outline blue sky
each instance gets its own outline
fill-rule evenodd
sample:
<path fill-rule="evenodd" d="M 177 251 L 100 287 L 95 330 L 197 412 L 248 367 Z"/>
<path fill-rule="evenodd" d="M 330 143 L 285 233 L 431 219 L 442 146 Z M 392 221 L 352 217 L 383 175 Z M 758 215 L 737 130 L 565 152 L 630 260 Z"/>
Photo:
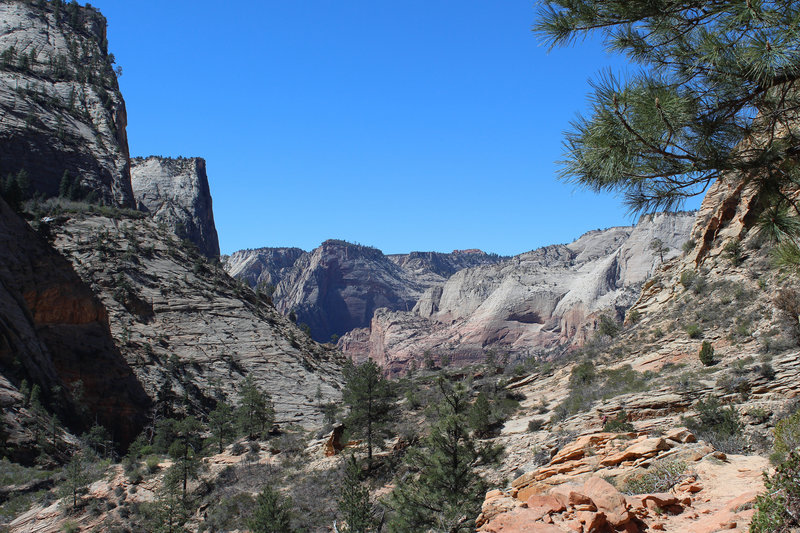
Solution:
<path fill-rule="evenodd" d="M 562 132 L 586 104 L 587 80 L 609 65 L 621 69 L 625 63 L 604 53 L 595 41 L 549 52 L 530 31 L 536 15 L 533 1 L 439 0 L 351 0 L 231 1 L 181 0 L 94 0 L 109 21 L 110 48 L 124 72 L 120 82 L 128 112 L 130 155 L 199 156 L 206 159 L 222 253 L 263 246 L 297 246 L 308 250 L 330 237 L 376 246 L 386 253 L 473 248 L 509 255 L 552 243 L 569 242 L 587 230 L 632 223 L 619 199 L 577 190 L 555 178 L 562 151 Z"/>

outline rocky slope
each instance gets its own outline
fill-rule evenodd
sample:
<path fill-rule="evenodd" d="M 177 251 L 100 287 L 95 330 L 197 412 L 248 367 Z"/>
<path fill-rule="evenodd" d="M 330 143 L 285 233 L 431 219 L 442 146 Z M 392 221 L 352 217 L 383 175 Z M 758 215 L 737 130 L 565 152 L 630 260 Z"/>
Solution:
<path fill-rule="evenodd" d="M 606 313 L 615 320 L 624 316 L 624 311 L 635 301 L 644 282 L 656 269 L 662 259 L 650 247 L 652 240 L 659 239 L 669 247 L 663 259 L 674 257 L 688 236 L 695 214 L 661 214 L 641 221 L 635 226 L 589 232 L 571 244 L 548 246 L 495 264 L 460 270 L 440 286 L 434 286 L 424 293 L 411 312 L 376 311 L 368 330 L 356 330 L 343 337 L 338 343 L 346 355 L 358 358 L 371 357 L 396 373 L 428 351 L 435 357 L 446 355 L 457 362 L 482 358 L 485 347 L 489 346 L 521 356 L 533 355 L 558 344 L 583 341 L 598 326 L 600 314 Z"/>
<path fill-rule="evenodd" d="M 23 382 L 41 387 L 43 403 L 74 431 L 83 432 L 96 421 L 108 428 L 121 443 L 130 442 L 143 427 L 150 402 L 114 341 L 109 326 L 109 317 L 102 303 L 73 270 L 72 265 L 50 247 L 49 243 L 29 227 L 27 223 L 11 211 L 4 201 L 0 200 L 0 247 L 3 251 L 3 260 L 0 266 L 0 404 L 3 408 L 3 426 L 11 429 L 11 456 L 27 462 L 33 459 L 36 441 L 33 420 L 26 411 L 27 401 L 19 391 Z"/>
<path fill-rule="evenodd" d="M 62 3 L 58 9 L 54 3 L 12 2 L 0 2 L 0 111 L 0 172 L 4 176 L 26 170 L 32 191 L 49 196 L 57 196 L 65 173 L 79 184 L 73 187 L 73 196 L 93 195 L 107 204 L 133 206 L 126 132 L 127 119 L 124 101 L 120 95 L 106 36 L 106 20 L 94 8 Z"/>
<path fill-rule="evenodd" d="M 191 248 L 181 244 L 169 230 L 145 218 L 114 218 L 80 213 L 62 217 L 53 222 L 54 246 L 67 257 L 83 280 L 91 286 L 108 312 L 112 335 L 122 354 L 151 398 L 157 401 L 166 394 L 189 401 L 192 411 L 202 413 L 221 395 L 236 398 L 238 385 L 245 376 L 253 376 L 259 387 L 272 395 L 279 422 L 312 425 L 320 423 L 319 402 L 338 399 L 340 383 L 339 362 L 335 353 L 314 343 L 270 305 Z M 318 390 L 323 400 L 315 399 Z"/>
<path fill-rule="evenodd" d="M 162 223 L 173 230 L 181 238 L 188 239 L 196 245 L 202 254 L 208 257 L 218 257 L 220 252 L 218 237 L 214 221 L 211 195 L 206 172 L 206 162 L 201 158 L 180 158 L 174 159 L 151 156 L 146 158 L 131 158 L 131 183 L 137 208 L 146 212 L 157 222 Z"/>

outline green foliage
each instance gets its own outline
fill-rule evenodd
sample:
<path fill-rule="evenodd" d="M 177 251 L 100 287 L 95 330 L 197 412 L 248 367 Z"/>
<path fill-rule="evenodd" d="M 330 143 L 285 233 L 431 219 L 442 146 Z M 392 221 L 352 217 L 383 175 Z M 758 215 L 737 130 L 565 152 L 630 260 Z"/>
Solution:
<path fill-rule="evenodd" d="M 490 405 L 486 394 L 480 392 L 473 404 L 469 407 L 468 416 L 469 426 L 475 431 L 476 436 L 487 436 L 492 426 L 492 414 Z"/>
<path fill-rule="evenodd" d="M 59 488 L 59 496 L 69 501 L 73 510 L 78 506 L 79 497 L 87 491 L 89 485 L 94 479 L 97 474 L 96 468 L 97 464 L 96 459 L 80 452 L 74 454 L 69 462 L 63 468 L 64 481 Z"/>
<path fill-rule="evenodd" d="M 705 440 L 711 443 L 713 447 L 727 453 L 737 453 L 743 450 L 742 434 L 743 428 L 738 414 L 733 406 L 723 407 L 716 397 L 711 396 L 706 400 L 700 400 L 695 407 L 698 416 L 683 420 L 687 427 L 694 432 L 698 439 Z"/>
<path fill-rule="evenodd" d="M 234 411 L 232 407 L 221 399 L 217 404 L 214 410 L 209 413 L 208 420 L 208 425 L 212 434 L 212 438 L 218 449 L 218 453 L 222 453 L 226 443 L 235 436 L 234 415 Z"/>
<path fill-rule="evenodd" d="M 704 366 L 710 366 L 715 365 L 716 361 L 714 357 L 714 349 L 709 341 L 703 341 L 701 348 L 698 355 L 699 359 Z"/>
<path fill-rule="evenodd" d="M 693 240 L 687 240 L 687 241 L 683 243 L 682 248 L 683 252 L 686 254 L 690 253 L 695 247 L 697 243 Z"/>
<path fill-rule="evenodd" d="M 350 456 L 345 469 L 345 476 L 339 489 L 340 493 L 337 502 L 339 513 L 344 523 L 339 526 L 340 533 L 366 533 L 377 531 L 378 521 L 372 503 L 370 502 L 369 491 L 361 480 L 361 470 L 354 456 Z"/>
<path fill-rule="evenodd" d="M 770 460 L 775 464 L 780 464 L 786 461 L 790 453 L 794 450 L 800 450 L 800 411 L 799 411 L 779 421 L 773 430 L 774 437 L 773 450 Z"/>
<path fill-rule="evenodd" d="M 475 469 L 480 465 L 491 463 L 497 459 L 498 450 L 487 446 L 479 447 L 469 434 L 467 416 L 470 407 L 465 387 L 460 383 L 452 386 L 441 378 L 436 383 L 441 395 L 441 401 L 434 405 L 431 414 L 435 419 L 428 436 L 424 438 L 420 446 L 410 449 L 406 455 L 404 472 L 397 479 L 396 486 L 387 503 L 395 511 L 389 522 L 389 531 L 394 533 L 431 530 L 453 532 L 474 531 L 474 524 L 484 497 L 486 485 Z"/>
<path fill-rule="evenodd" d="M 605 314 L 600 316 L 600 320 L 598 326 L 598 331 L 601 335 L 605 335 L 611 337 L 615 337 L 620 333 L 621 327 L 619 323 L 613 318 Z"/>
<path fill-rule="evenodd" d="M 737 266 L 741 264 L 743 260 L 743 248 L 739 239 L 734 239 L 729 241 L 724 245 L 723 249 L 724 255 L 728 258 L 732 265 Z"/>
<path fill-rule="evenodd" d="M 624 433 L 634 431 L 634 427 L 628 420 L 628 415 L 625 410 L 621 410 L 616 417 L 607 420 L 604 424 L 603 431 L 609 432 Z"/>
<path fill-rule="evenodd" d="M 623 193 L 632 211 L 653 211 L 677 207 L 688 197 L 701 194 L 712 180 L 726 178 L 732 170 L 750 178 L 764 206 L 787 207 L 793 201 L 782 194 L 783 186 L 795 183 L 798 173 L 795 132 L 781 126 L 792 121 L 800 97 L 792 85 L 800 76 L 800 51 L 795 44 L 800 40 L 799 9 L 796 3 L 748 1 L 704 3 L 682 0 L 667 3 L 642 0 L 607 2 L 600 0 L 543 0 L 535 29 L 551 46 L 571 44 L 594 32 L 599 33 L 608 48 L 626 55 L 634 65 L 625 77 L 606 73 L 593 84 L 590 116 L 577 118 L 565 140 L 567 154 L 561 176 L 592 190 Z"/>
<path fill-rule="evenodd" d="M 363 437 L 367 443 L 367 461 L 371 465 L 374 446 L 380 446 L 390 430 L 389 425 L 395 397 L 390 382 L 384 377 L 380 368 L 373 360 L 369 359 L 361 365 L 356 365 L 348 360 L 343 369 L 345 384 L 342 394 L 343 403 L 349 407 L 349 412 L 345 420 L 345 424 L 355 435 Z"/>
<path fill-rule="evenodd" d="M 251 376 L 248 375 L 245 380 L 241 388 L 240 395 L 241 396 L 240 403 L 236 411 L 237 424 L 242 434 L 247 435 L 249 439 L 254 440 L 259 437 L 263 437 L 271 427 L 274 421 L 275 414 L 271 399 L 269 395 L 259 390 Z"/>
<path fill-rule="evenodd" d="M 256 507 L 252 517 L 248 520 L 247 525 L 253 533 L 290 533 L 295 531 L 291 525 L 292 515 L 291 511 L 292 507 L 291 499 L 285 499 L 276 490 L 269 486 L 265 486 L 256 499 Z"/>
<path fill-rule="evenodd" d="M 698 324 L 692 323 L 685 326 L 685 330 L 690 339 L 699 339 L 702 335 L 702 328 Z"/>
<path fill-rule="evenodd" d="M 679 461 L 665 461 L 664 460 L 654 462 L 645 473 L 632 477 L 626 481 L 622 491 L 627 494 L 640 494 L 663 493 L 669 492 L 676 485 L 686 478 L 685 472 L 687 467 L 686 463 Z"/>
<path fill-rule="evenodd" d="M 664 261 L 664 254 L 669 251 L 670 247 L 664 243 L 661 239 L 656 238 L 651 241 L 649 247 L 654 253 L 659 255 L 661 263 Z"/>
<path fill-rule="evenodd" d="M 772 477 L 764 473 L 765 491 L 757 497 L 755 504 L 756 511 L 750 523 L 750 533 L 788 533 L 796 530 L 800 523 L 800 453 L 796 450 L 789 453 L 785 461 L 778 467 Z"/>

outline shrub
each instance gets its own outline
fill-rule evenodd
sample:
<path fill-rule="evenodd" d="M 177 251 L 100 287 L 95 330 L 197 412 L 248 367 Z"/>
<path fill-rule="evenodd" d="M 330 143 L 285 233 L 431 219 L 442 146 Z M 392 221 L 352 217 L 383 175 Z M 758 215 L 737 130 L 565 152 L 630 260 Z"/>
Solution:
<path fill-rule="evenodd" d="M 541 430 L 544 425 L 544 420 L 534 418 L 529 421 L 527 428 L 528 432 L 535 432 Z"/>
<path fill-rule="evenodd" d="M 601 335 L 605 335 L 611 337 L 615 337 L 619 334 L 620 330 L 620 326 L 615 319 L 608 315 L 605 314 L 601 315 L 598 327 L 598 331 Z"/>
<path fill-rule="evenodd" d="M 160 460 L 158 456 L 153 455 L 146 457 L 145 463 L 148 473 L 152 473 L 156 472 L 159 468 Z"/>
<path fill-rule="evenodd" d="M 692 251 L 695 247 L 697 243 L 693 240 L 689 240 L 685 242 L 684 242 L 682 246 L 682 248 L 683 252 L 687 254 Z"/>
<path fill-rule="evenodd" d="M 61 531 L 65 533 L 76 533 L 80 531 L 80 527 L 75 521 L 68 520 L 61 526 Z"/>
<path fill-rule="evenodd" d="M 792 415 L 779 421 L 776 425 L 773 431 L 774 436 L 773 453 L 770 458 L 774 465 L 780 464 L 787 460 L 789 453 L 800 448 L 800 410 Z"/>
<path fill-rule="evenodd" d="M 628 420 L 628 414 L 622 409 L 615 418 L 608 419 L 603 426 L 603 430 L 607 432 L 624 433 L 634 431 L 634 427 Z"/>
<path fill-rule="evenodd" d="M 714 356 L 714 350 L 710 342 L 704 340 L 698 355 L 701 362 L 704 366 L 713 366 L 716 362 Z"/>
<path fill-rule="evenodd" d="M 765 362 L 757 366 L 756 370 L 758 374 L 769 381 L 773 380 L 776 375 L 775 371 L 769 363 Z"/>
<path fill-rule="evenodd" d="M 800 484 L 797 480 L 800 476 L 800 453 L 792 451 L 771 477 L 764 473 L 765 487 L 765 492 L 758 496 L 755 503 L 756 512 L 753 517 L 750 526 L 751 533 L 787 533 L 794 530 L 800 523 L 797 517 L 800 517 Z"/>
<path fill-rule="evenodd" d="M 697 416 L 684 420 L 685 425 L 700 439 L 708 441 L 715 449 L 728 453 L 737 453 L 743 451 L 742 432 L 742 426 L 737 411 L 731 406 L 723 407 L 716 397 L 711 396 L 706 401 L 700 400 L 696 406 Z"/>
<path fill-rule="evenodd" d="M 686 326 L 685 330 L 690 339 L 695 339 L 702 337 L 702 330 L 699 325 L 693 323 Z"/>
<path fill-rule="evenodd" d="M 723 250 L 726 256 L 730 261 L 732 265 L 737 266 L 741 264 L 743 259 L 742 256 L 743 249 L 742 248 L 741 241 L 738 239 L 734 239 L 725 244 Z"/>
<path fill-rule="evenodd" d="M 686 463 L 678 461 L 657 461 L 651 465 L 647 472 L 629 479 L 625 482 L 622 492 L 629 494 L 641 494 L 660 493 L 667 492 L 688 476 L 685 473 L 687 467 Z"/>

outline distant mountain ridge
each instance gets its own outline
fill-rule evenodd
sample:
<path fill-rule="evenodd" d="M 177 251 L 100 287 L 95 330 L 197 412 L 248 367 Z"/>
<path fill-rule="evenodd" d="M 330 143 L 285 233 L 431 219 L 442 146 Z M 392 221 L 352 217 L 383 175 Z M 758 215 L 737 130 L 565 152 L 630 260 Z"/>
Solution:
<path fill-rule="evenodd" d="M 455 251 L 451 253 L 425 252 L 385 255 L 376 248 L 330 239 L 309 253 L 296 248 L 262 248 L 251 250 L 241 250 L 222 258 L 224 267 L 229 274 L 248 283 L 251 287 L 272 286 L 272 297 L 277 309 L 287 314 L 294 312 L 298 322 L 309 325 L 313 339 L 323 342 L 330 340 L 333 335 L 340 336 L 355 328 L 368 326 L 376 309 L 410 310 L 427 288 L 441 284 L 453 273 L 463 268 L 502 261 L 502 257 L 477 250 Z"/>

